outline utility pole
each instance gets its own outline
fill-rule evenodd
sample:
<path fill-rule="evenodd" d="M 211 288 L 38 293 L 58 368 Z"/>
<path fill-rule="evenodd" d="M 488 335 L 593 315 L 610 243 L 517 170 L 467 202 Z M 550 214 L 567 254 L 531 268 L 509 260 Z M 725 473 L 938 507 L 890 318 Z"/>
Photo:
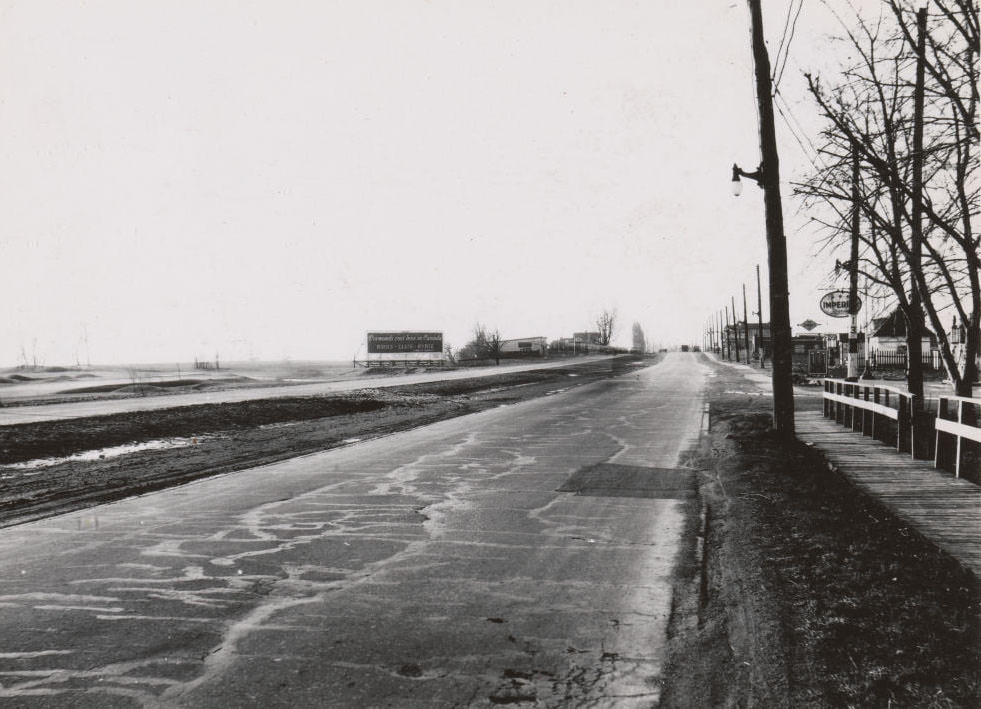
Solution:
<path fill-rule="evenodd" d="M 723 322 L 723 311 L 720 310 L 719 312 L 721 356 L 725 358 L 727 357 L 727 349 L 729 345 L 727 332 Z"/>
<path fill-rule="evenodd" d="M 860 168 L 858 147 L 852 144 L 852 178 L 851 195 L 852 199 L 851 230 L 851 243 L 849 267 L 850 278 L 849 285 L 849 305 L 850 325 L 848 346 L 847 381 L 858 382 L 858 350 L 857 327 L 858 305 L 858 264 L 860 217 L 860 192 L 859 188 Z"/>
<path fill-rule="evenodd" d="M 762 300 L 761 296 L 760 273 L 760 269 L 759 264 L 756 265 L 757 285 L 758 307 L 757 316 L 758 314 L 759 336 L 759 350 L 760 368 L 763 369 L 765 365 L 764 362 L 764 356 L 765 352 L 763 336 Z"/>
<path fill-rule="evenodd" d="M 917 457 L 920 453 L 917 434 L 922 416 L 924 390 L 922 356 L 922 341 L 924 329 L 922 303 L 923 295 L 918 286 L 915 276 L 921 270 L 923 236 L 922 231 L 923 197 L 923 141 L 924 119 L 925 47 L 927 8 L 917 9 L 917 60 L 914 99 L 912 174 L 910 277 L 911 282 L 910 311 L 907 320 L 907 388 L 911 396 L 913 433 L 912 438 L 912 456 Z"/>
<path fill-rule="evenodd" d="M 726 348 L 730 351 L 726 357 L 727 360 L 732 361 L 732 343 L 729 339 L 729 305 L 725 306 L 726 316 Z"/>
<path fill-rule="evenodd" d="M 725 358 L 725 331 L 723 327 L 722 315 L 722 311 L 718 311 L 719 331 L 719 351 L 720 357 Z"/>
<path fill-rule="evenodd" d="M 768 253 L 772 355 L 773 422 L 776 432 L 785 438 L 793 438 L 795 433 L 792 369 L 792 345 L 790 320 L 786 238 L 784 232 L 780 187 L 779 160 L 776 143 L 772 99 L 771 68 L 765 43 L 760 0 L 748 0 L 752 27 L 752 40 L 759 119 L 760 147 L 761 151 L 760 182 L 764 192 Z"/>
<path fill-rule="evenodd" d="M 739 335 L 738 330 L 738 321 L 736 311 L 734 296 L 731 296 L 732 304 L 733 323 L 735 347 L 735 359 L 736 363 L 740 363 Z"/>
<path fill-rule="evenodd" d="M 748 325 L 748 314 L 745 282 L 742 286 L 743 293 L 744 315 L 744 333 L 746 357 L 746 361 L 747 365 L 751 365 L 750 340 Z"/>

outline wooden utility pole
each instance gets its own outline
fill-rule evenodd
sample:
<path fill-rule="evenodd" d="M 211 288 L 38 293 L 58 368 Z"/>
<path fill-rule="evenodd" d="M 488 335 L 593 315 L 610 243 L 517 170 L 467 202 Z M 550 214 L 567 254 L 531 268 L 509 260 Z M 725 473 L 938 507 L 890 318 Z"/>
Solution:
<path fill-rule="evenodd" d="M 728 358 L 728 349 L 729 345 L 727 331 L 723 319 L 723 311 L 719 311 L 721 347 L 721 352 L 723 357 Z"/>
<path fill-rule="evenodd" d="M 723 326 L 722 311 L 719 311 L 718 316 L 719 321 L 720 339 L 720 356 L 725 359 L 726 353 L 726 345 L 725 330 Z"/>
<path fill-rule="evenodd" d="M 764 345 L 763 334 L 762 301 L 761 295 L 760 272 L 760 268 L 758 264 L 756 265 L 757 285 L 758 307 L 757 316 L 758 314 L 759 336 L 759 352 L 760 368 L 763 369 L 765 365 L 764 360 L 765 349 Z"/>
<path fill-rule="evenodd" d="M 746 357 L 746 361 L 747 365 L 751 365 L 750 339 L 748 325 L 748 314 L 745 282 L 742 286 L 743 293 L 744 315 L 744 334 Z"/>
<path fill-rule="evenodd" d="M 725 321 L 726 323 L 725 336 L 728 352 L 727 358 L 730 362 L 732 359 L 732 343 L 729 338 L 729 330 L 730 326 L 729 321 L 729 309 L 727 304 L 724 308 L 725 312 Z"/>
<path fill-rule="evenodd" d="M 734 296 L 731 296 L 732 304 L 733 323 L 735 347 L 735 361 L 739 364 L 740 358 L 738 323 Z"/>
<path fill-rule="evenodd" d="M 792 345 L 790 320 L 786 238 L 784 232 L 780 189 L 779 160 L 776 143 L 772 99 L 771 68 L 765 43 L 760 0 L 748 0 L 752 27 L 752 47 L 754 59 L 758 108 L 761 157 L 760 182 L 764 192 L 768 254 L 772 356 L 773 424 L 778 434 L 791 439 L 795 433 L 792 368 Z"/>
<path fill-rule="evenodd" d="M 858 378 L 858 348 L 857 327 L 858 305 L 858 266 L 860 215 L 860 192 L 859 188 L 860 168 L 858 147 L 852 144 L 852 182 L 851 191 L 852 201 L 851 226 L 851 242 L 849 268 L 849 306 L 850 324 L 848 346 L 847 381 L 856 382 Z"/>
<path fill-rule="evenodd" d="M 913 432 L 912 441 L 912 454 L 914 458 L 920 455 L 918 433 L 922 416 L 924 389 L 922 355 L 922 341 L 925 328 L 922 303 L 923 296 L 917 284 L 916 275 L 922 267 L 923 166 L 924 99 L 925 67 L 925 48 L 927 9 L 923 7 L 917 10 L 917 60 L 914 99 L 912 174 L 910 278 L 911 283 L 910 306 L 907 321 L 907 388 L 911 395 Z"/>

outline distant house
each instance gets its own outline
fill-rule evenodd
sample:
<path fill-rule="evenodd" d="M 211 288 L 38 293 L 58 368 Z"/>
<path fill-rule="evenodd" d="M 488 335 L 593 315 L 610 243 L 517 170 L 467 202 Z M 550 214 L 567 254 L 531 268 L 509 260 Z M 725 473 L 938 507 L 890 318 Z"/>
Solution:
<path fill-rule="evenodd" d="M 908 350 L 907 324 L 906 317 L 898 307 L 884 317 L 876 318 L 871 322 L 868 344 L 871 351 L 895 353 L 904 353 Z M 922 352 L 929 352 L 937 347 L 936 336 L 928 330 L 922 339 Z"/>
<path fill-rule="evenodd" d="M 811 352 L 825 350 L 826 346 L 825 336 L 821 334 L 814 334 L 809 333 L 805 334 L 798 334 L 792 336 L 793 355 L 806 355 Z"/>
<path fill-rule="evenodd" d="M 737 325 L 728 325 L 725 329 L 725 343 L 727 348 L 734 350 L 738 348 L 741 352 L 745 350 L 746 344 L 746 334 L 748 330 L 750 351 L 755 360 L 762 348 L 767 357 L 770 357 L 770 323 L 763 323 L 762 336 L 758 322 L 751 322 L 747 325 L 741 322 Z"/>

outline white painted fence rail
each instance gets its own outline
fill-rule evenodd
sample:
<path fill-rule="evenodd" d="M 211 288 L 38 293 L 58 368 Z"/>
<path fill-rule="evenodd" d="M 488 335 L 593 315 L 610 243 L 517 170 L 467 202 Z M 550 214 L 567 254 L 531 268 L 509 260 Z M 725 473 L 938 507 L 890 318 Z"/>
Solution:
<path fill-rule="evenodd" d="M 895 387 L 850 382 L 840 379 L 824 379 L 823 407 L 825 417 L 833 419 L 840 424 L 892 446 L 902 452 L 909 452 L 914 457 L 922 451 L 915 451 L 911 415 L 914 396 Z"/>
<path fill-rule="evenodd" d="M 981 485 L 981 399 L 955 396 L 940 396 L 937 400 L 936 414 L 921 412 L 916 422 L 913 416 L 915 397 L 908 392 L 894 387 L 835 379 L 823 379 L 823 405 L 824 417 L 908 453 L 914 458 L 933 460 L 936 466 Z"/>
<path fill-rule="evenodd" d="M 976 479 L 978 472 L 979 449 L 981 449 L 981 398 L 975 398 L 952 396 L 939 397 L 938 416 L 935 423 L 936 434 L 934 463 L 936 467 L 951 468 L 957 478 L 964 473 Z"/>

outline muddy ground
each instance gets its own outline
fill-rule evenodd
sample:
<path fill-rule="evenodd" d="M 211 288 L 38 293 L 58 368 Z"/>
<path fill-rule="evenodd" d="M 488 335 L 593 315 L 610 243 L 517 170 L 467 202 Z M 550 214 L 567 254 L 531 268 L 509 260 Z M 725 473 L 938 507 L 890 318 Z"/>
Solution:
<path fill-rule="evenodd" d="M 653 364 L 657 359 L 626 356 L 558 368 L 380 389 L 366 389 L 340 394 L 189 406 L 170 409 L 0 427 L 0 527 L 81 508 L 190 481 L 320 451 L 454 417 L 549 394 L 586 383 L 635 371 L 639 366 Z M 182 439 L 190 445 L 163 450 L 147 450 L 91 460 L 69 460 L 38 468 L 9 467 L 14 464 L 149 441 Z"/>
<path fill-rule="evenodd" d="M 732 368 L 719 367 L 710 387 L 711 430 L 687 461 L 701 472 L 702 515 L 689 536 L 688 560 L 679 567 L 662 708 L 740 707 L 880 707 L 884 708 L 981 707 L 981 596 L 976 578 L 830 469 L 820 453 L 800 443 L 784 444 L 769 433 L 771 398 L 757 395 L 760 388 Z M 820 398 L 798 396 L 797 407 L 819 406 Z"/>

